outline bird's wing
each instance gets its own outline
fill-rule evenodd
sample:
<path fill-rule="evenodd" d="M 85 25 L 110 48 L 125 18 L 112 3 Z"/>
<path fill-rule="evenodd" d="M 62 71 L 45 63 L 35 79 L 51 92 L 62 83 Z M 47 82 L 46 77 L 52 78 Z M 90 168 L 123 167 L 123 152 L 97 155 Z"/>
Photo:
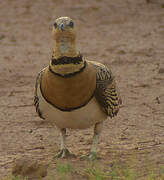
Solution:
<path fill-rule="evenodd" d="M 43 117 L 41 112 L 39 108 L 39 98 L 37 92 L 38 88 L 40 88 L 41 78 L 42 75 L 44 71 L 44 69 L 38 73 L 36 80 L 35 86 L 34 99 L 34 103 L 36 110 L 36 111 L 40 118 L 44 119 L 44 117 Z"/>
<path fill-rule="evenodd" d="M 108 116 L 113 117 L 118 113 L 120 105 L 122 102 L 118 89 L 117 89 L 114 77 L 112 74 L 112 72 L 104 65 L 100 63 L 94 62 L 93 61 L 94 66 L 96 69 L 96 87 L 95 96 L 98 102 L 101 106 L 105 112 Z"/>

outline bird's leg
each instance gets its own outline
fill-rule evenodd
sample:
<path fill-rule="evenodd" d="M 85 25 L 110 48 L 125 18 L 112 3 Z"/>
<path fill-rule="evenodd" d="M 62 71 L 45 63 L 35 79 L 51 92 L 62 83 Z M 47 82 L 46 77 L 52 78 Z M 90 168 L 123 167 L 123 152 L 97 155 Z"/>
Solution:
<path fill-rule="evenodd" d="M 61 136 L 60 134 L 61 138 L 61 143 L 60 152 L 55 156 L 59 158 L 59 157 L 64 158 L 72 156 L 72 157 L 76 156 L 69 152 L 69 151 L 66 147 L 65 143 L 66 135 L 66 129 L 64 128 L 62 129 L 60 129 Z"/>
<path fill-rule="evenodd" d="M 101 123 L 96 123 L 94 129 L 94 133 L 92 147 L 89 155 L 89 159 L 91 160 L 95 160 L 96 158 L 97 146 L 99 138 L 100 133 L 102 128 L 102 123 L 100 122 Z"/>
<path fill-rule="evenodd" d="M 65 141 L 66 137 L 66 129 L 64 128 L 62 129 L 60 129 L 60 134 L 61 132 L 60 136 L 61 140 L 61 144 L 60 149 L 63 150 L 61 149 L 66 149 Z"/>

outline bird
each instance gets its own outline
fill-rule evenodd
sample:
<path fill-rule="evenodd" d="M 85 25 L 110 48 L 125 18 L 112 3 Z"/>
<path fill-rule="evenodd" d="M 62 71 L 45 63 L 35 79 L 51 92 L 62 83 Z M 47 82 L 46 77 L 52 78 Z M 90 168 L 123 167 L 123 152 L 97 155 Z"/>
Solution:
<path fill-rule="evenodd" d="M 103 121 L 109 117 L 112 118 L 117 115 L 118 112 L 122 103 L 119 91 L 116 84 L 115 78 L 110 69 L 105 65 L 95 61 L 88 60 L 78 49 L 76 45 L 76 26 L 73 20 L 69 17 L 58 17 L 52 25 L 52 36 L 54 43 L 52 54 L 48 65 L 39 72 L 37 76 L 35 85 L 34 102 L 36 109 L 36 111 L 40 118 L 53 122 L 59 131 L 61 139 L 60 150 L 55 156 L 59 158 L 66 158 L 73 155 L 68 149 L 66 145 L 66 129 L 85 129 L 94 126 L 94 132 L 92 146 L 89 154 L 85 155 L 91 160 L 97 159 L 97 147 L 102 130 Z"/>

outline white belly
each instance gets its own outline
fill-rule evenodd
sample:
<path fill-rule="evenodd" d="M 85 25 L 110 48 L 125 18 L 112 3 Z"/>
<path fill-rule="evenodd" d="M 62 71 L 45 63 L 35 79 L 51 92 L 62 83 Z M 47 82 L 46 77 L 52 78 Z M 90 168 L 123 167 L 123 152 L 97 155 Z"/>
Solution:
<path fill-rule="evenodd" d="M 37 92 L 39 99 L 39 108 L 41 112 L 43 117 L 48 120 L 54 122 L 57 127 L 62 128 L 63 128 L 82 129 L 87 128 L 93 125 L 106 119 L 107 117 L 107 116 L 102 110 L 95 98 L 92 98 L 90 102 L 85 106 L 81 108 L 68 112 L 62 111 L 56 108 L 50 104 L 43 98 L 39 87 L 37 91 Z"/>

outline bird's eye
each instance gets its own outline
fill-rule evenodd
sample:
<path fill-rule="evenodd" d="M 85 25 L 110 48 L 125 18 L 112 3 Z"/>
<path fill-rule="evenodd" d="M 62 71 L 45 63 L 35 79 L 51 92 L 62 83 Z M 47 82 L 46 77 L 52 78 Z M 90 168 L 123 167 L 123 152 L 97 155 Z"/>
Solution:
<path fill-rule="evenodd" d="M 55 21 L 54 26 L 56 29 L 57 27 L 57 23 Z"/>
<path fill-rule="evenodd" d="M 74 23 L 71 21 L 70 21 L 69 25 L 72 29 L 74 27 Z"/>

